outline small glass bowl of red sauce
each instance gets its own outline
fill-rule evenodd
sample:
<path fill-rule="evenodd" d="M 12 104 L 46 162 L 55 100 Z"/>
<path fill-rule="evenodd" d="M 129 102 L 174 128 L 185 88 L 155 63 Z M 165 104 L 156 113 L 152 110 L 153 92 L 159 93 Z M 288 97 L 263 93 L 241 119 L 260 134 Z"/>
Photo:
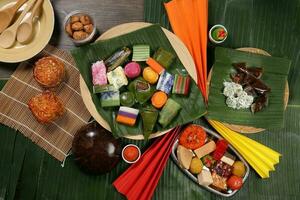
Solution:
<path fill-rule="evenodd" d="M 132 164 L 138 161 L 141 155 L 141 151 L 140 151 L 139 147 L 133 144 L 129 144 L 125 146 L 122 151 L 122 156 L 123 160 L 127 163 Z"/>

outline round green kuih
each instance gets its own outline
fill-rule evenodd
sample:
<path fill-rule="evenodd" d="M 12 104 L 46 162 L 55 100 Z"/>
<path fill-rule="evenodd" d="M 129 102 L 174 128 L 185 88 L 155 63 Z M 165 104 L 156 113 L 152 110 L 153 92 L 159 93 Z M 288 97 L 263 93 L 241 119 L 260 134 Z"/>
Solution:
<path fill-rule="evenodd" d="M 133 106 L 135 103 L 135 98 L 133 93 L 131 92 L 124 92 L 122 93 L 121 93 L 120 97 L 120 101 L 121 105 L 129 107 Z"/>

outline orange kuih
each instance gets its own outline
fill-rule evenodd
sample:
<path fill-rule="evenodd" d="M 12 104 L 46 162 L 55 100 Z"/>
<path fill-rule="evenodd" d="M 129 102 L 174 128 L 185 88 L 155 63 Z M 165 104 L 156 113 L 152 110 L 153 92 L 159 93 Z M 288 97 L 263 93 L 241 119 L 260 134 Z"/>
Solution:
<path fill-rule="evenodd" d="M 168 97 L 167 94 L 161 91 L 158 91 L 154 93 L 151 99 L 152 104 L 154 107 L 159 109 L 163 107 L 167 101 Z"/>
<path fill-rule="evenodd" d="M 150 67 L 157 73 L 160 74 L 165 70 L 157 61 L 150 57 L 149 57 L 146 62 L 149 66 Z"/>

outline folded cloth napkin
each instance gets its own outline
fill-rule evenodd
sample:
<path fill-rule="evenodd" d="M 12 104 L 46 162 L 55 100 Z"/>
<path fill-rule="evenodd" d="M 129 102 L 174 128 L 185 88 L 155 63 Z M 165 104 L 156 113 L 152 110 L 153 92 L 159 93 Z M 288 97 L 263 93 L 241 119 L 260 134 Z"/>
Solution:
<path fill-rule="evenodd" d="M 203 95 L 205 100 L 207 101 L 206 81 L 207 79 L 207 38 L 208 16 L 208 0 L 173 0 L 164 4 L 170 23 L 174 32 L 184 43 L 187 47 L 193 58 L 196 66 L 199 87 Z"/>
<path fill-rule="evenodd" d="M 113 184 L 118 191 L 124 195 L 130 200 L 146 200 L 151 199 L 152 196 L 161 176 L 171 152 L 174 143 L 180 131 L 180 127 L 177 127 L 172 130 L 163 136 L 157 139 L 147 150 L 141 157 L 138 162 L 133 164 L 120 176 L 115 180 Z"/>

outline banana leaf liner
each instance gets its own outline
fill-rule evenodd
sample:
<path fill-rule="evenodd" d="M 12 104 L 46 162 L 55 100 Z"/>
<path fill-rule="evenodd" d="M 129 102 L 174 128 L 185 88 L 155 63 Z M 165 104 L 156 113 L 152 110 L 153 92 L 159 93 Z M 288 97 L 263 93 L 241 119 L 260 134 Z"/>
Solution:
<path fill-rule="evenodd" d="M 284 100 L 285 86 L 287 79 L 291 62 L 287 59 L 266 56 L 219 47 L 215 48 L 215 62 L 213 66 L 209 92 L 208 115 L 208 119 L 212 119 L 227 123 L 267 129 L 274 128 L 283 128 L 284 110 Z M 235 71 L 231 63 L 238 63 L 240 62 L 244 62 L 248 65 L 246 66 L 261 67 L 265 70 L 261 79 L 265 84 L 271 87 L 271 91 L 269 95 L 269 105 L 259 112 L 252 114 L 250 109 L 245 109 L 235 110 L 228 107 L 225 102 L 226 98 L 222 93 L 224 87 L 223 84 L 224 81 L 230 81 L 230 74 Z"/>
<path fill-rule="evenodd" d="M 118 109 L 116 108 L 103 109 L 100 104 L 100 100 L 98 95 L 93 94 L 92 86 L 91 65 L 98 60 L 102 60 L 107 58 L 117 50 L 126 46 L 131 47 L 135 44 L 146 44 L 150 45 L 151 51 L 151 56 L 158 48 L 162 47 L 176 56 L 172 65 L 169 67 L 168 72 L 175 74 L 182 70 L 183 66 L 170 43 L 168 39 L 163 32 L 160 26 L 156 25 L 154 25 L 110 39 L 97 42 L 93 44 L 78 48 L 71 51 L 78 68 L 89 89 L 93 101 L 99 113 L 109 124 L 115 137 L 121 137 L 127 135 L 138 135 L 143 133 L 142 119 L 139 115 L 136 125 L 132 127 L 126 126 L 115 122 L 115 116 L 117 113 Z M 177 116 L 172 121 L 169 125 L 163 128 L 157 123 L 154 128 L 154 131 L 160 131 L 170 129 L 170 128 L 190 122 L 202 116 L 206 111 L 202 96 L 195 82 L 192 80 L 190 87 L 190 94 L 187 96 L 183 96 L 171 94 L 169 97 L 173 99 L 180 104 L 182 108 Z M 143 105 L 136 104 L 136 108 L 141 108 Z"/>

